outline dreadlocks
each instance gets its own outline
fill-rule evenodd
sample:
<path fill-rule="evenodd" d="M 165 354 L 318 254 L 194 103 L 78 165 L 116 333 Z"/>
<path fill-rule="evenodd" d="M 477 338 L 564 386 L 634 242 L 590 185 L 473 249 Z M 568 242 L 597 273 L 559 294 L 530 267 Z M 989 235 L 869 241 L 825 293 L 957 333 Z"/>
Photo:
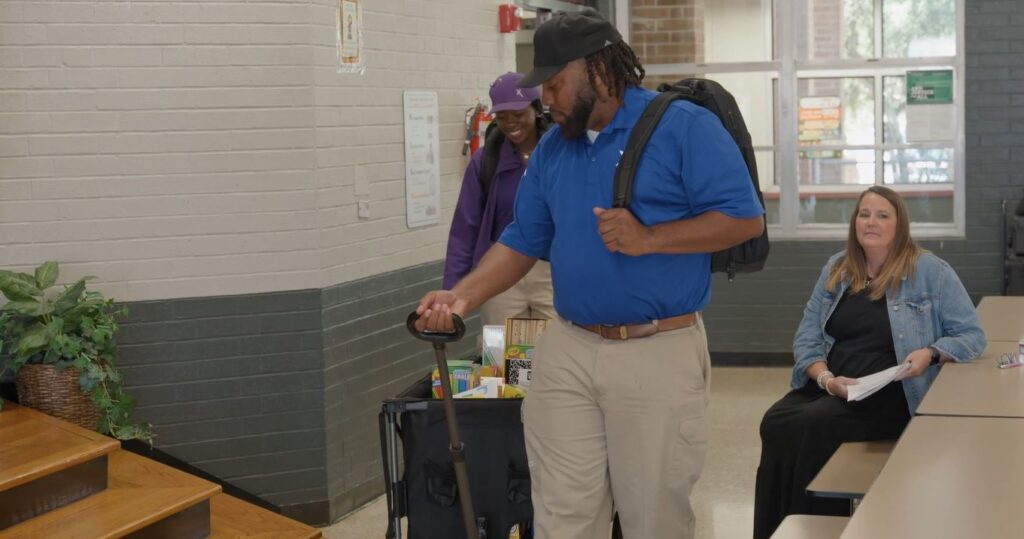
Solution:
<path fill-rule="evenodd" d="M 587 74 L 591 87 L 595 86 L 596 81 L 599 76 L 613 97 L 619 97 L 627 86 L 639 86 L 645 75 L 645 70 L 632 49 L 623 41 L 619 41 L 585 57 Z"/>

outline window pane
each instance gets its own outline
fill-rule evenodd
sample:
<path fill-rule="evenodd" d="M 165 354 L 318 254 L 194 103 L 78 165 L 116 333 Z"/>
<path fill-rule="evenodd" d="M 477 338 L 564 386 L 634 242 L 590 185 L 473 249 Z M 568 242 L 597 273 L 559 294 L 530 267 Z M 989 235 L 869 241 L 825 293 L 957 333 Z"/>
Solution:
<path fill-rule="evenodd" d="M 768 224 L 779 224 L 779 190 L 778 181 L 775 169 L 776 161 L 774 151 L 760 150 L 762 151 L 755 151 L 755 157 L 757 164 L 759 179 L 764 198 L 766 217 Z"/>
<path fill-rule="evenodd" d="M 631 45 L 644 64 L 771 61 L 772 39 L 771 0 L 731 0 L 727 2 L 675 2 L 632 6 L 630 13 Z"/>
<path fill-rule="evenodd" d="M 801 193 L 800 200 L 800 223 L 848 223 L 855 209 L 861 190 L 853 191 L 810 193 Z"/>
<path fill-rule="evenodd" d="M 808 147 L 845 145 L 868 145 L 875 144 L 874 122 L 874 90 L 871 78 L 803 78 L 798 80 L 798 104 L 799 140 L 801 147 Z"/>
<path fill-rule="evenodd" d="M 883 80 L 883 106 L 884 110 L 883 117 L 884 142 L 888 144 L 901 144 L 906 142 L 907 125 L 906 120 L 906 76 L 885 76 Z"/>
<path fill-rule="evenodd" d="M 869 58 L 874 57 L 874 27 L 873 0 L 792 0 L 793 8 L 796 12 L 796 58 L 800 60 L 827 60 Z M 780 56 L 776 51 L 776 57 Z"/>
<path fill-rule="evenodd" d="M 841 148 L 847 145 L 874 145 L 874 107 L 873 86 L 870 78 L 819 78 L 815 79 L 799 79 L 798 84 L 798 134 L 800 146 L 798 168 L 799 184 L 804 185 L 870 185 L 875 183 L 874 150 L 850 150 Z"/>
<path fill-rule="evenodd" d="M 760 149 L 754 152 L 758 163 L 758 174 L 762 191 L 775 183 L 773 152 L 774 140 L 774 122 L 776 77 L 774 73 L 762 72 L 739 72 L 733 73 L 666 75 L 645 78 L 643 86 L 653 90 L 661 83 L 671 84 L 685 78 L 709 78 L 716 81 L 732 94 L 736 101 L 751 137 L 753 146 Z"/>
<path fill-rule="evenodd" d="M 875 154 L 874 150 L 800 150 L 799 155 L 798 173 L 801 186 L 828 185 L 863 185 L 868 186 L 875 184 L 875 172 L 874 168 Z M 801 187 L 801 191 L 810 190 Z"/>
<path fill-rule="evenodd" d="M 768 192 L 764 193 L 765 201 L 765 207 L 767 223 L 776 225 L 780 223 L 779 202 L 779 193 L 776 191 L 772 192 Z"/>
<path fill-rule="evenodd" d="M 951 187 L 949 190 L 935 191 L 927 190 L 915 191 L 899 190 L 907 206 L 911 223 L 953 223 L 953 191 Z"/>
<path fill-rule="evenodd" d="M 953 148 L 941 148 L 939 149 L 909 149 L 888 151 L 884 152 L 884 183 L 889 184 L 952 184 L 954 180 Z"/>
<path fill-rule="evenodd" d="M 759 73 L 715 73 L 709 77 L 718 82 L 734 96 L 752 138 L 752 143 L 755 147 L 762 146 L 772 146 L 774 142 L 774 119 L 775 101 L 774 97 L 775 77 L 773 73 L 757 72 Z"/>
<path fill-rule="evenodd" d="M 956 56 L 956 23 L 955 0 L 883 0 L 883 44 L 884 56 L 901 58 L 912 57 Z"/>
<path fill-rule="evenodd" d="M 770 55 L 772 40 L 771 0 L 732 0 L 724 1 L 703 2 L 704 19 L 703 32 L 705 55 L 705 62 L 726 62 L 767 61 L 772 59 Z"/>
<path fill-rule="evenodd" d="M 757 163 L 758 175 L 760 184 L 762 191 L 778 187 L 778 183 L 775 170 L 775 158 L 774 151 L 770 150 L 755 150 L 755 158 Z"/>

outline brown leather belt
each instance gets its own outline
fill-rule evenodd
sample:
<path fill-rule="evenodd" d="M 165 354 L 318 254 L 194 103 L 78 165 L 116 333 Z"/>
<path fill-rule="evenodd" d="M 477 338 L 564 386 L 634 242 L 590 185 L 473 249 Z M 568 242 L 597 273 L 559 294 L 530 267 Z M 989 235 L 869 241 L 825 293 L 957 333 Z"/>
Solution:
<path fill-rule="evenodd" d="M 598 324 L 592 325 L 585 325 L 573 324 L 578 327 L 599 335 L 605 339 L 618 340 L 625 340 L 646 337 L 662 332 L 686 328 L 695 325 L 698 320 L 699 312 L 686 314 L 641 324 L 635 324 L 612 326 Z"/>

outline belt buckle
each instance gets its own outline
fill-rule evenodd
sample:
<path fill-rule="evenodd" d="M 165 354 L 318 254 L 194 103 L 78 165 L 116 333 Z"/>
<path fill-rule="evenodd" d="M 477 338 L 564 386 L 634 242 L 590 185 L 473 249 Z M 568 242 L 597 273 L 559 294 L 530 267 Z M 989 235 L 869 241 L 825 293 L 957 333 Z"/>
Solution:
<path fill-rule="evenodd" d="M 619 327 L 618 325 L 619 332 L 619 336 L 621 340 L 628 340 L 629 338 L 627 327 L 626 325 L 620 325 Z"/>

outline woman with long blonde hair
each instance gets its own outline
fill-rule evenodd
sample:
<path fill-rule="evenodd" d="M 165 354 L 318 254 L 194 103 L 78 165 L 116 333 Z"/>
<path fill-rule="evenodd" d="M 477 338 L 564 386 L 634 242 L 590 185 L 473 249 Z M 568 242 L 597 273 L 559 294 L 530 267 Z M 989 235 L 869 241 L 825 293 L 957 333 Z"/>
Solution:
<path fill-rule="evenodd" d="M 754 538 L 768 538 L 788 514 L 849 514 L 846 500 L 809 497 L 805 488 L 841 443 L 898 438 L 939 370 L 939 364 L 948 361 L 966 362 L 980 355 L 985 346 L 985 336 L 978 323 L 974 305 L 953 269 L 937 256 L 918 247 L 911 237 L 907 206 L 897 192 L 884 186 L 873 186 L 862 193 L 850 221 L 846 250 L 832 256 L 823 268 L 794 337 L 795 364 L 789 393 L 767 410 L 761 424 L 762 451 L 755 492 Z M 861 400 L 849 402 L 848 389 L 858 378 L 904 364 L 896 381 Z"/>

